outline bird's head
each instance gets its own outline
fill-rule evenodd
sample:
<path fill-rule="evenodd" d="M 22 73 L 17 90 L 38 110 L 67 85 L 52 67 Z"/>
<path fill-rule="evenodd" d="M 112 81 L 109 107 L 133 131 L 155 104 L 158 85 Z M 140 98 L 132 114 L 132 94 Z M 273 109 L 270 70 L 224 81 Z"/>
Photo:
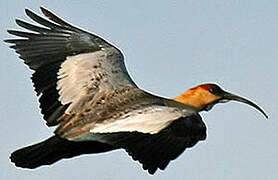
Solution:
<path fill-rule="evenodd" d="M 186 92 L 178 97 L 174 98 L 174 100 L 194 107 L 201 111 L 206 110 L 204 111 L 209 111 L 215 104 L 220 103 L 224 103 L 228 102 L 232 100 L 242 102 L 247 104 L 255 108 L 261 112 L 267 119 L 268 117 L 264 111 L 258 106 L 254 103 L 244 98 L 225 91 L 215 84 L 203 84 L 201 85 L 200 85 L 190 89 Z"/>

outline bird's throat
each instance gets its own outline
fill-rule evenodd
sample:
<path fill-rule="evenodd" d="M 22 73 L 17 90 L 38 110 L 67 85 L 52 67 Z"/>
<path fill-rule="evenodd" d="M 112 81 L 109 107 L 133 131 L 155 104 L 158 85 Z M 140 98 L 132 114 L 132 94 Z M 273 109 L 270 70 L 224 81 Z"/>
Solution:
<path fill-rule="evenodd" d="M 204 104 L 199 99 L 192 96 L 186 95 L 187 94 L 183 94 L 175 98 L 172 99 L 176 101 L 184 104 L 195 108 L 199 110 L 203 108 L 204 106 Z"/>

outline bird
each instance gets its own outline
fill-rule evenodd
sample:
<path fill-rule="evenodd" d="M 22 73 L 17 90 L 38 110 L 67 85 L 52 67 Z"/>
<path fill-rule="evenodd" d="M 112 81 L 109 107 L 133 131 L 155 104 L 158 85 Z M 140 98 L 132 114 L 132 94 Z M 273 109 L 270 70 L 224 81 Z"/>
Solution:
<path fill-rule="evenodd" d="M 10 159 L 17 167 L 33 169 L 45 165 L 50 165 L 60 160 L 70 158 L 84 154 L 95 154 L 123 148 L 133 160 L 138 161 L 149 174 L 154 174 L 159 169 L 164 171 L 170 161 L 174 160 L 188 148 L 191 148 L 199 142 L 205 140 L 207 136 L 207 128 L 200 115 L 201 112 L 210 110 L 217 104 L 232 101 L 238 101 L 249 105 L 255 108 L 267 118 L 267 114 L 258 106 L 249 100 L 224 90 L 214 83 L 205 83 L 191 88 L 176 98 L 166 98 L 155 95 L 140 89 L 131 78 L 125 66 L 123 53 L 116 47 L 99 36 L 72 25 L 45 8 L 40 6 L 43 16 L 38 15 L 29 9 L 25 9 L 26 15 L 37 24 L 33 24 L 19 19 L 15 20 L 18 25 L 26 30 L 8 30 L 8 33 L 17 37 L 5 40 L 33 72 L 31 79 L 36 93 L 39 98 L 40 109 L 47 126 L 56 126 L 53 136 L 36 144 L 22 148 L 11 153 Z"/>

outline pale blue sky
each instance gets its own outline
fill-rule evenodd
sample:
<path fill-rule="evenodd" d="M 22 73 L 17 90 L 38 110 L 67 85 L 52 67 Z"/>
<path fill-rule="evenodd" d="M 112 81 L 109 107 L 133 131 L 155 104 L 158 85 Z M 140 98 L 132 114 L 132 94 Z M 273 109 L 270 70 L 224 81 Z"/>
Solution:
<path fill-rule="evenodd" d="M 39 0 L 35 1 L 25 0 L 0 1 L 0 34 L 1 39 L 12 37 L 6 33 L 6 29 L 17 28 L 14 22 L 15 18 L 26 19 L 23 9 L 28 8 L 38 12 L 41 5 L 51 10 L 75 25 L 97 33 L 123 50 L 126 60 L 127 68 L 137 84 L 145 90 L 167 97 L 175 97 L 189 88 L 204 82 L 214 82 L 229 91 L 253 100 L 269 114 L 270 118 L 266 121 L 263 116 L 254 109 L 236 102 L 216 106 L 210 113 L 201 113 L 208 128 L 208 135 L 207 140 L 186 151 L 176 160 L 171 162 L 164 172 L 159 171 L 154 176 L 150 176 L 122 150 L 102 154 L 81 156 L 73 159 L 60 161 L 52 166 L 29 170 L 15 168 L 9 161 L 9 154 L 14 150 L 24 146 L 44 139 L 52 135 L 53 130 L 46 127 L 39 110 L 37 98 L 33 90 L 30 78 L 31 73 L 13 51 L 5 43 L 0 43 L 0 123 L 0 179 L 40 180 L 54 179 L 81 180 L 131 179 L 135 180 L 148 179 L 180 179 L 197 180 L 201 179 L 212 180 L 220 179 L 235 180 L 274 180 L 278 179 L 278 111 L 277 95 L 278 89 L 277 81 L 278 75 L 278 0 L 263 1 L 259 0 L 234 0 L 228 1 L 218 0 L 150 1 L 146 0 L 136 1 L 110 1 L 106 0 L 92 1 L 67 1 Z"/>

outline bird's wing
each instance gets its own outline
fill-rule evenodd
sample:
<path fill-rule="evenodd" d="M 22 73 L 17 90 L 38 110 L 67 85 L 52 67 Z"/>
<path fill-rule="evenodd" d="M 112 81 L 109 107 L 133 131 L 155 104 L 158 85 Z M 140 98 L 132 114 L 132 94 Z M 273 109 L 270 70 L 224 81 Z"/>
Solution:
<path fill-rule="evenodd" d="M 41 8 L 42 12 L 49 20 L 42 18 L 31 11 L 27 9 L 25 14 L 41 26 L 35 25 L 20 20 L 16 20 L 17 24 L 30 32 L 23 31 L 7 30 L 11 34 L 20 37 L 19 39 L 9 39 L 4 41 L 14 44 L 10 47 L 14 49 L 31 69 L 35 71 L 32 76 L 33 83 L 38 96 L 40 95 L 39 101 L 42 113 L 49 126 L 55 125 L 59 124 L 58 120 L 64 113 L 69 114 L 74 113 L 79 110 L 88 99 L 96 99 L 101 94 L 108 90 L 115 89 L 121 86 L 136 86 L 128 74 L 124 62 L 122 53 L 118 49 L 99 37 L 95 35 L 75 27 L 61 19 L 48 10 Z"/>
<path fill-rule="evenodd" d="M 193 146 L 199 141 L 205 140 L 206 136 L 206 127 L 199 115 L 195 114 L 190 116 L 184 117 L 179 118 L 174 121 L 168 126 L 160 132 L 153 134 L 140 133 L 136 132 L 129 133 L 129 132 L 109 134 L 101 134 L 99 138 L 111 145 L 122 148 L 124 148 L 133 159 L 139 161 L 142 165 L 144 170 L 148 170 L 149 174 L 154 174 L 158 168 L 162 170 L 166 168 L 170 161 L 176 159 L 185 149 Z"/>
<path fill-rule="evenodd" d="M 170 120 L 171 122 L 163 129 L 158 132 L 154 133 L 143 133 L 139 131 L 131 131 L 104 133 L 97 133 L 88 138 L 97 141 L 112 145 L 112 146 L 125 149 L 128 153 L 133 159 L 139 161 L 143 165 L 143 169 L 148 170 L 149 174 L 154 174 L 158 168 L 164 170 L 171 160 L 176 159 L 185 149 L 193 146 L 199 141 L 205 140 L 206 136 L 206 127 L 201 118 L 197 113 L 193 115 L 178 118 L 174 120 Z"/>

